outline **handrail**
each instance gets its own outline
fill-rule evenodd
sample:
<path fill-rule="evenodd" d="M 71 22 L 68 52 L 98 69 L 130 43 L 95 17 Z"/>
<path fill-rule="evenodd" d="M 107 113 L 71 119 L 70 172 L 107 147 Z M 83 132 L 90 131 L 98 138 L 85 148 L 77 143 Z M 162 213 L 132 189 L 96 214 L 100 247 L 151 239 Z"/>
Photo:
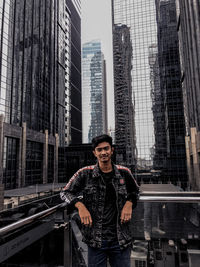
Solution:
<path fill-rule="evenodd" d="M 166 192 L 150 191 L 152 192 L 146 191 L 142 191 L 140 194 L 139 201 L 142 202 L 167 202 L 186 203 L 195 203 L 199 202 L 200 204 L 200 192 L 187 192 L 183 191 L 173 192 Z"/>
<path fill-rule="evenodd" d="M 0 236 L 1 236 L 11 231 L 26 225 L 30 223 L 31 223 L 37 219 L 46 217 L 47 216 L 62 208 L 66 207 L 67 203 L 63 202 L 63 203 L 57 205 L 51 208 L 45 210 L 33 215 L 8 225 L 4 227 L 0 228 Z"/>
<path fill-rule="evenodd" d="M 139 202 L 168 202 L 185 203 L 200 203 L 200 197 L 191 197 L 175 196 L 140 196 L 139 198 Z"/>
<path fill-rule="evenodd" d="M 37 198 L 33 200 L 29 200 L 28 202 L 28 200 L 14 207 L 1 210 L 0 212 L 0 216 L 2 212 L 3 214 L 5 211 L 16 210 L 29 205 L 34 204 L 38 202 L 45 201 L 49 199 L 53 199 L 52 198 L 60 196 L 60 193 L 58 193 L 48 196 L 46 196 L 41 198 Z"/>
<path fill-rule="evenodd" d="M 140 194 L 143 195 L 173 195 L 188 196 L 198 196 L 196 197 L 200 196 L 200 191 L 141 191 Z"/>
<path fill-rule="evenodd" d="M 194 203 L 200 203 L 200 192 L 147 192 L 143 191 L 142 193 L 141 191 L 138 202 L 163 202 Z M 11 231 L 33 222 L 37 219 L 46 217 L 47 216 L 62 208 L 65 208 L 68 204 L 64 202 L 62 203 L 57 205 L 51 208 L 45 210 L 26 218 L 20 220 L 2 228 L 0 228 L 0 236 L 1 236 Z"/>

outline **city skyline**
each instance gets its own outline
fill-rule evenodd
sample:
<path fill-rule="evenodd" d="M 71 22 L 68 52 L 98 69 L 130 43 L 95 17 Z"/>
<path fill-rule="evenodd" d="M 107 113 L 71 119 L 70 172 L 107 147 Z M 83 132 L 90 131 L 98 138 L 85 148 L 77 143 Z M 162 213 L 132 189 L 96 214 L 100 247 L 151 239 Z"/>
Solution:
<path fill-rule="evenodd" d="M 50 22 L 54 22 L 52 14 L 45 9 L 51 2 L 45 3 L 41 6 L 30 1 L 24 2 L 24 7 L 28 6 L 23 20 L 21 16 L 21 22 L 15 19 L 22 12 L 12 0 L 4 1 L 5 5 L 1 6 L 5 20 L 2 28 L 3 40 L 1 48 L 2 53 L 1 66 L 1 107 L 5 122 L 19 127 L 19 132 L 25 128 L 24 123 L 28 129 L 48 135 L 59 135 L 59 146 L 64 145 L 64 125 L 66 126 L 67 144 L 76 144 L 81 142 L 81 107 L 80 103 L 81 95 L 81 48 L 79 8 L 80 1 L 76 2 L 77 9 L 73 8 L 74 1 L 54 2 L 55 6 L 51 6 L 52 10 L 59 9 L 59 19 L 58 30 L 54 36 L 54 31 L 49 31 L 49 27 L 45 28 Z M 194 121 L 190 120 L 188 111 L 183 112 L 181 81 L 185 78 L 184 68 L 179 63 L 179 40 L 175 28 L 180 25 L 180 20 L 176 14 L 175 0 L 163 1 L 159 0 L 143 3 L 137 0 L 128 2 L 115 0 L 114 19 L 115 24 L 127 26 L 130 31 L 133 57 L 132 64 L 128 67 L 127 72 L 132 71 L 130 81 L 132 82 L 134 121 L 136 132 L 136 152 L 137 166 L 141 170 L 150 169 L 156 166 L 173 169 L 173 165 L 178 167 L 181 155 L 183 163 L 179 170 L 184 169 L 185 137 L 184 115 L 186 120 L 187 135 L 194 131 L 189 129 L 199 120 L 197 115 Z M 87 23 L 91 24 L 95 33 L 92 38 L 97 38 L 100 34 L 99 27 L 103 28 L 103 10 L 92 2 L 90 8 L 91 18 L 100 13 L 97 24 L 86 15 Z M 34 16 L 29 18 L 29 13 L 33 6 L 38 13 L 40 7 L 45 15 L 41 20 Z M 184 108 L 191 101 L 189 93 L 185 94 L 188 89 L 184 86 Z M 83 35 L 82 39 L 92 39 L 88 27 L 88 34 Z M 106 8 L 110 19 L 111 5 L 109 1 Z M 58 68 L 51 55 L 58 56 Z M 194 18 L 193 26 L 197 22 L 196 13 L 191 13 Z M 193 2 L 191 12 L 197 5 L 196 1 Z M 67 105 L 67 111 L 64 124 L 64 112 Z M 16 148 L 20 145 L 11 139 Z M 163 127 L 158 123 L 162 117 Z M 154 101 L 153 108 L 154 113 L 152 116 L 152 100 Z M 12 18 L 7 25 L 8 15 Z M 107 80 L 112 81 L 111 77 L 107 74 Z M 174 39 L 167 38 L 174 33 Z M 108 97 L 109 109 L 112 105 Z M 124 43 L 123 35 L 119 42 Z M 161 33 L 165 32 L 166 41 Z M 157 159 L 158 165 L 155 165 L 155 156 Z M 64 27 L 66 27 L 67 33 L 65 36 Z M 156 132 L 156 143 L 153 139 Z M 112 34 L 108 33 L 109 38 L 112 38 Z M 160 162 L 162 153 L 163 164 Z M 105 15 L 104 22 L 108 22 Z M 31 28 L 35 24 L 40 26 Z M 54 64 L 47 64 L 49 60 Z M 154 50 L 157 44 L 158 51 Z M 5 141 L 11 138 L 6 136 Z M 59 42 L 53 42 L 54 38 Z M 115 117 L 111 117 L 113 123 Z M 187 56 L 183 55 L 184 61 Z M 107 28 L 110 28 L 110 21 Z M 20 29 L 25 28 L 24 32 Z M 108 124 L 109 131 L 111 126 Z M 89 4 L 89 1 L 83 2 Z M 185 35 L 183 27 L 183 36 Z M 157 102 L 160 106 L 159 110 Z M 34 149 L 38 149 L 36 145 Z"/>
<path fill-rule="evenodd" d="M 81 199 L 87 207 L 87 198 L 101 202 L 108 188 L 99 180 L 105 178 L 95 156 L 91 142 L 82 143 L 83 126 L 89 126 L 82 120 L 85 113 L 91 120 L 89 127 L 91 137 L 102 134 L 95 129 L 102 130 L 108 100 L 108 119 L 107 132 L 113 137 L 112 171 L 109 175 L 116 195 L 117 211 L 121 204 L 121 195 L 125 194 L 124 202 L 132 196 L 131 185 L 124 175 L 128 167 L 139 187 L 138 205 L 134 208 L 130 222 L 132 243 L 131 260 L 132 265 L 184 267 L 198 266 L 200 258 L 200 90 L 200 0 L 89 0 L 0 0 L 0 202 L 1 220 L 0 265 L 5 266 L 88 266 L 87 248 L 83 242 L 79 214 L 74 214 L 73 204 Z M 71 184 L 75 193 L 70 202 L 62 203 L 59 193 L 67 188 L 66 184 Z M 88 48 L 82 53 L 81 44 L 90 44 L 98 40 L 98 52 L 90 53 Z M 96 241 L 100 241 L 101 236 L 92 224 L 89 234 L 97 234 Z M 81 79 L 85 76 L 87 89 L 83 90 Z M 116 221 L 115 228 L 119 230 L 121 224 Z M 82 16 L 82 39 L 81 36 L 81 12 Z M 108 91 L 107 100 L 105 96 L 106 86 Z M 91 104 L 90 114 L 86 109 Z M 83 172 L 91 175 L 87 179 Z M 118 238 L 119 244 L 121 238 L 119 233 Z M 86 63 L 85 73 L 83 67 Z"/>

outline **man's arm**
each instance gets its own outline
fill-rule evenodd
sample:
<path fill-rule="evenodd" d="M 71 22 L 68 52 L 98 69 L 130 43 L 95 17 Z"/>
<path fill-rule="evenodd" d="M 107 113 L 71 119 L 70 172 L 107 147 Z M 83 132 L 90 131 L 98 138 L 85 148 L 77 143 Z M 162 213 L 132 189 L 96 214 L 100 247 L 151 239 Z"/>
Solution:
<path fill-rule="evenodd" d="M 132 208 L 135 208 L 137 205 L 137 201 L 139 197 L 139 185 L 137 183 L 130 170 L 128 170 L 125 178 L 127 193 L 127 201 L 131 201 L 133 204 Z"/>
<path fill-rule="evenodd" d="M 60 195 L 61 199 L 67 203 L 69 208 L 73 208 L 76 203 L 82 200 L 83 196 L 82 193 L 84 186 L 84 178 L 82 174 L 82 169 L 80 169 L 74 174 L 64 188 L 61 190 Z"/>
<path fill-rule="evenodd" d="M 92 224 L 92 220 L 90 212 L 88 210 L 82 202 L 77 202 L 75 205 L 75 206 L 78 210 L 79 215 L 81 220 L 81 223 L 87 226 L 91 226 Z"/>
<path fill-rule="evenodd" d="M 64 188 L 61 190 L 60 195 L 61 199 L 66 202 L 68 203 L 68 207 L 69 213 L 76 207 L 78 210 L 79 215 L 81 220 L 81 223 L 87 226 L 89 225 L 90 227 L 92 224 L 92 220 L 91 215 L 87 208 L 86 207 L 82 202 L 83 195 L 82 194 L 82 193 L 84 186 L 83 169 L 81 169 L 75 173 Z"/>
<path fill-rule="evenodd" d="M 132 215 L 132 211 L 137 205 L 137 201 L 139 194 L 139 187 L 131 172 L 128 170 L 125 176 L 125 179 L 127 191 L 127 200 L 122 210 L 120 220 L 121 218 L 121 223 L 127 222 L 131 220 Z"/>
<path fill-rule="evenodd" d="M 124 223 L 130 221 L 132 216 L 132 208 L 133 204 L 132 202 L 127 200 L 122 210 L 120 220 L 121 218 L 121 223 Z"/>

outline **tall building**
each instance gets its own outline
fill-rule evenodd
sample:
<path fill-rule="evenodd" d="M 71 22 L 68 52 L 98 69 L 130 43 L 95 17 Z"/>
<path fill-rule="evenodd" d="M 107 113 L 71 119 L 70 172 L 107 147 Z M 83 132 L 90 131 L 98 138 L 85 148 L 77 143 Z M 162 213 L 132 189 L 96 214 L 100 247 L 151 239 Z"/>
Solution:
<path fill-rule="evenodd" d="M 180 1 L 178 0 L 176 1 L 177 7 L 178 23 L 179 43 L 180 47 L 181 63 L 181 69 L 182 73 L 181 79 L 183 91 L 184 108 L 186 131 L 186 135 L 187 163 L 189 179 L 192 190 L 200 190 L 200 145 L 200 90 L 199 92 L 200 84 L 200 5 L 199 1 L 195 0 L 188 1 L 184 0 Z"/>
<path fill-rule="evenodd" d="M 58 146 L 64 146 L 65 142 L 65 127 L 66 107 L 65 102 L 69 83 L 72 84 L 71 77 L 74 77 L 70 69 L 72 65 L 71 54 L 73 50 L 71 45 L 72 35 L 72 30 L 71 21 L 75 20 L 72 6 L 67 6 L 65 0 L 58 1 L 50 0 L 45 1 L 17 0 L 4 0 L 0 2 L 0 42 L 0 109 L 1 119 L 0 136 L 2 141 L 0 148 L 0 161 L 3 172 L 1 179 L 6 189 L 15 188 L 32 184 L 41 183 L 54 182 L 58 181 L 57 173 L 58 163 Z M 71 111 L 70 119 L 76 115 Z"/>
<path fill-rule="evenodd" d="M 162 174 L 166 166 L 166 139 L 165 122 L 164 103 L 163 96 L 161 88 L 160 79 L 159 65 L 158 58 L 158 49 L 157 44 L 153 44 L 149 46 L 149 57 L 150 75 L 151 93 L 152 101 L 153 123 L 154 127 L 155 143 L 153 148 L 152 149 L 153 170 L 159 170 Z"/>
<path fill-rule="evenodd" d="M 134 108 L 132 100 L 131 70 L 132 68 L 132 47 L 130 37 L 130 32 L 129 28 L 125 25 L 114 25 L 113 30 L 113 47 L 114 71 L 114 92 L 115 114 L 115 140 L 117 153 L 116 155 L 116 159 L 118 163 L 125 165 L 131 168 L 135 168 L 136 151 L 135 138 L 134 115 Z"/>
<path fill-rule="evenodd" d="M 69 91 L 67 84 L 66 93 L 66 104 L 65 102 L 66 111 L 65 124 L 66 122 L 65 141 L 65 145 L 74 144 L 80 144 L 82 141 L 82 115 L 81 92 L 81 0 L 66 0 L 67 6 L 70 12 L 70 20 L 71 22 L 67 28 L 69 30 L 70 42 L 70 47 L 69 51 L 66 56 L 67 61 L 65 67 L 71 71 L 65 75 L 67 75 L 66 82 L 70 81 L 69 86 L 70 84 Z M 67 37 L 66 40 L 69 40 Z M 69 41 L 66 42 L 69 44 Z"/>
<path fill-rule="evenodd" d="M 65 2 L 61 1 L 58 6 L 54 1 L 39 2 L 10 0 L 1 1 L 2 9 L 2 26 L 1 31 L 3 36 L 1 50 L 2 59 L 1 66 L 1 81 L 2 85 L 1 96 L 1 112 L 5 117 L 5 122 L 16 125 L 21 126 L 25 121 L 27 128 L 40 132 L 46 130 L 51 134 L 59 133 L 60 143 L 64 144 L 64 128 L 63 124 L 64 114 L 64 75 L 65 71 L 64 48 L 64 21 Z"/>
<path fill-rule="evenodd" d="M 101 48 L 101 41 L 92 41 L 87 43 L 83 44 L 82 53 L 82 110 L 83 118 L 82 116 L 83 138 L 83 143 L 90 143 L 93 137 L 100 134 L 107 133 L 107 109 L 106 86 L 106 66 L 103 54 Z"/>
<path fill-rule="evenodd" d="M 151 159 L 151 150 L 154 145 L 154 132 L 152 108 L 150 77 L 149 56 L 149 46 L 153 43 L 157 43 L 157 32 L 156 15 L 155 0 L 146 0 L 142 1 L 138 0 L 125 1 L 119 0 L 112 0 L 113 25 L 125 25 L 129 28 L 130 34 L 130 41 L 132 45 L 132 59 L 131 74 L 132 96 L 132 100 L 134 108 L 134 116 L 137 162 L 137 168 L 139 172 L 145 169 L 145 162 L 147 162 L 146 167 L 149 169 L 150 160 L 153 167 L 153 162 Z M 114 73 L 116 67 L 114 64 Z M 141 166 L 140 162 L 144 162 Z"/>
<path fill-rule="evenodd" d="M 138 0 L 125 1 L 121 0 L 112 0 L 113 20 L 113 36 L 114 34 L 116 25 L 124 25 L 128 27 L 130 31 L 130 41 L 132 45 L 132 67 L 131 72 L 132 94 L 134 110 L 134 121 L 136 146 L 137 156 L 136 160 L 137 164 L 136 169 L 138 177 L 147 177 L 147 171 L 150 177 L 155 168 L 161 175 L 156 179 L 160 179 L 164 182 L 185 183 L 187 176 L 186 172 L 185 149 L 183 137 L 185 133 L 183 114 L 183 104 L 181 92 L 180 77 L 180 66 L 178 48 L 178 38 L 176 30 L 176 16 L 175 1 L 165 0 L 146 0 L 142 1 Z M 114 73 L 118 67 L 114 63 Z"/>
<path fill-rule="evenodd" d="M 158 33 L 158 59 L 160 75 L 160 86 L 164 103 L 165 126 L 166 138 L 166 164 L 164 174 L 166 180 L 180 183 L 183 187 L 187 186 L 186 150 L 185 149 L 185 128 L 183 104 L 183 97 L 181 83 L 181 75 L 178 37 L 177 30 L 176 5 L 174 0 L 169 0 L 165 1 L 161 0 L 157 0 L 156 2 Z"/>

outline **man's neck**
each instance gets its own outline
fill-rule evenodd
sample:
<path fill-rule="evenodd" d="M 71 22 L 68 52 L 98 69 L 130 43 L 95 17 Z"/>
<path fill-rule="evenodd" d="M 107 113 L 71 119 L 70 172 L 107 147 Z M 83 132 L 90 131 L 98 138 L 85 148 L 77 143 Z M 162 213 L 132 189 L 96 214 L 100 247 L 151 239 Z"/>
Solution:
<path fill-rule="evenodd" d="M 101 163 L 103 162 L 99 163 L 99 166 L 102 172 L 107 173 L 112 171 L 113 170 L 112 163 L 111 162 Z"/>

